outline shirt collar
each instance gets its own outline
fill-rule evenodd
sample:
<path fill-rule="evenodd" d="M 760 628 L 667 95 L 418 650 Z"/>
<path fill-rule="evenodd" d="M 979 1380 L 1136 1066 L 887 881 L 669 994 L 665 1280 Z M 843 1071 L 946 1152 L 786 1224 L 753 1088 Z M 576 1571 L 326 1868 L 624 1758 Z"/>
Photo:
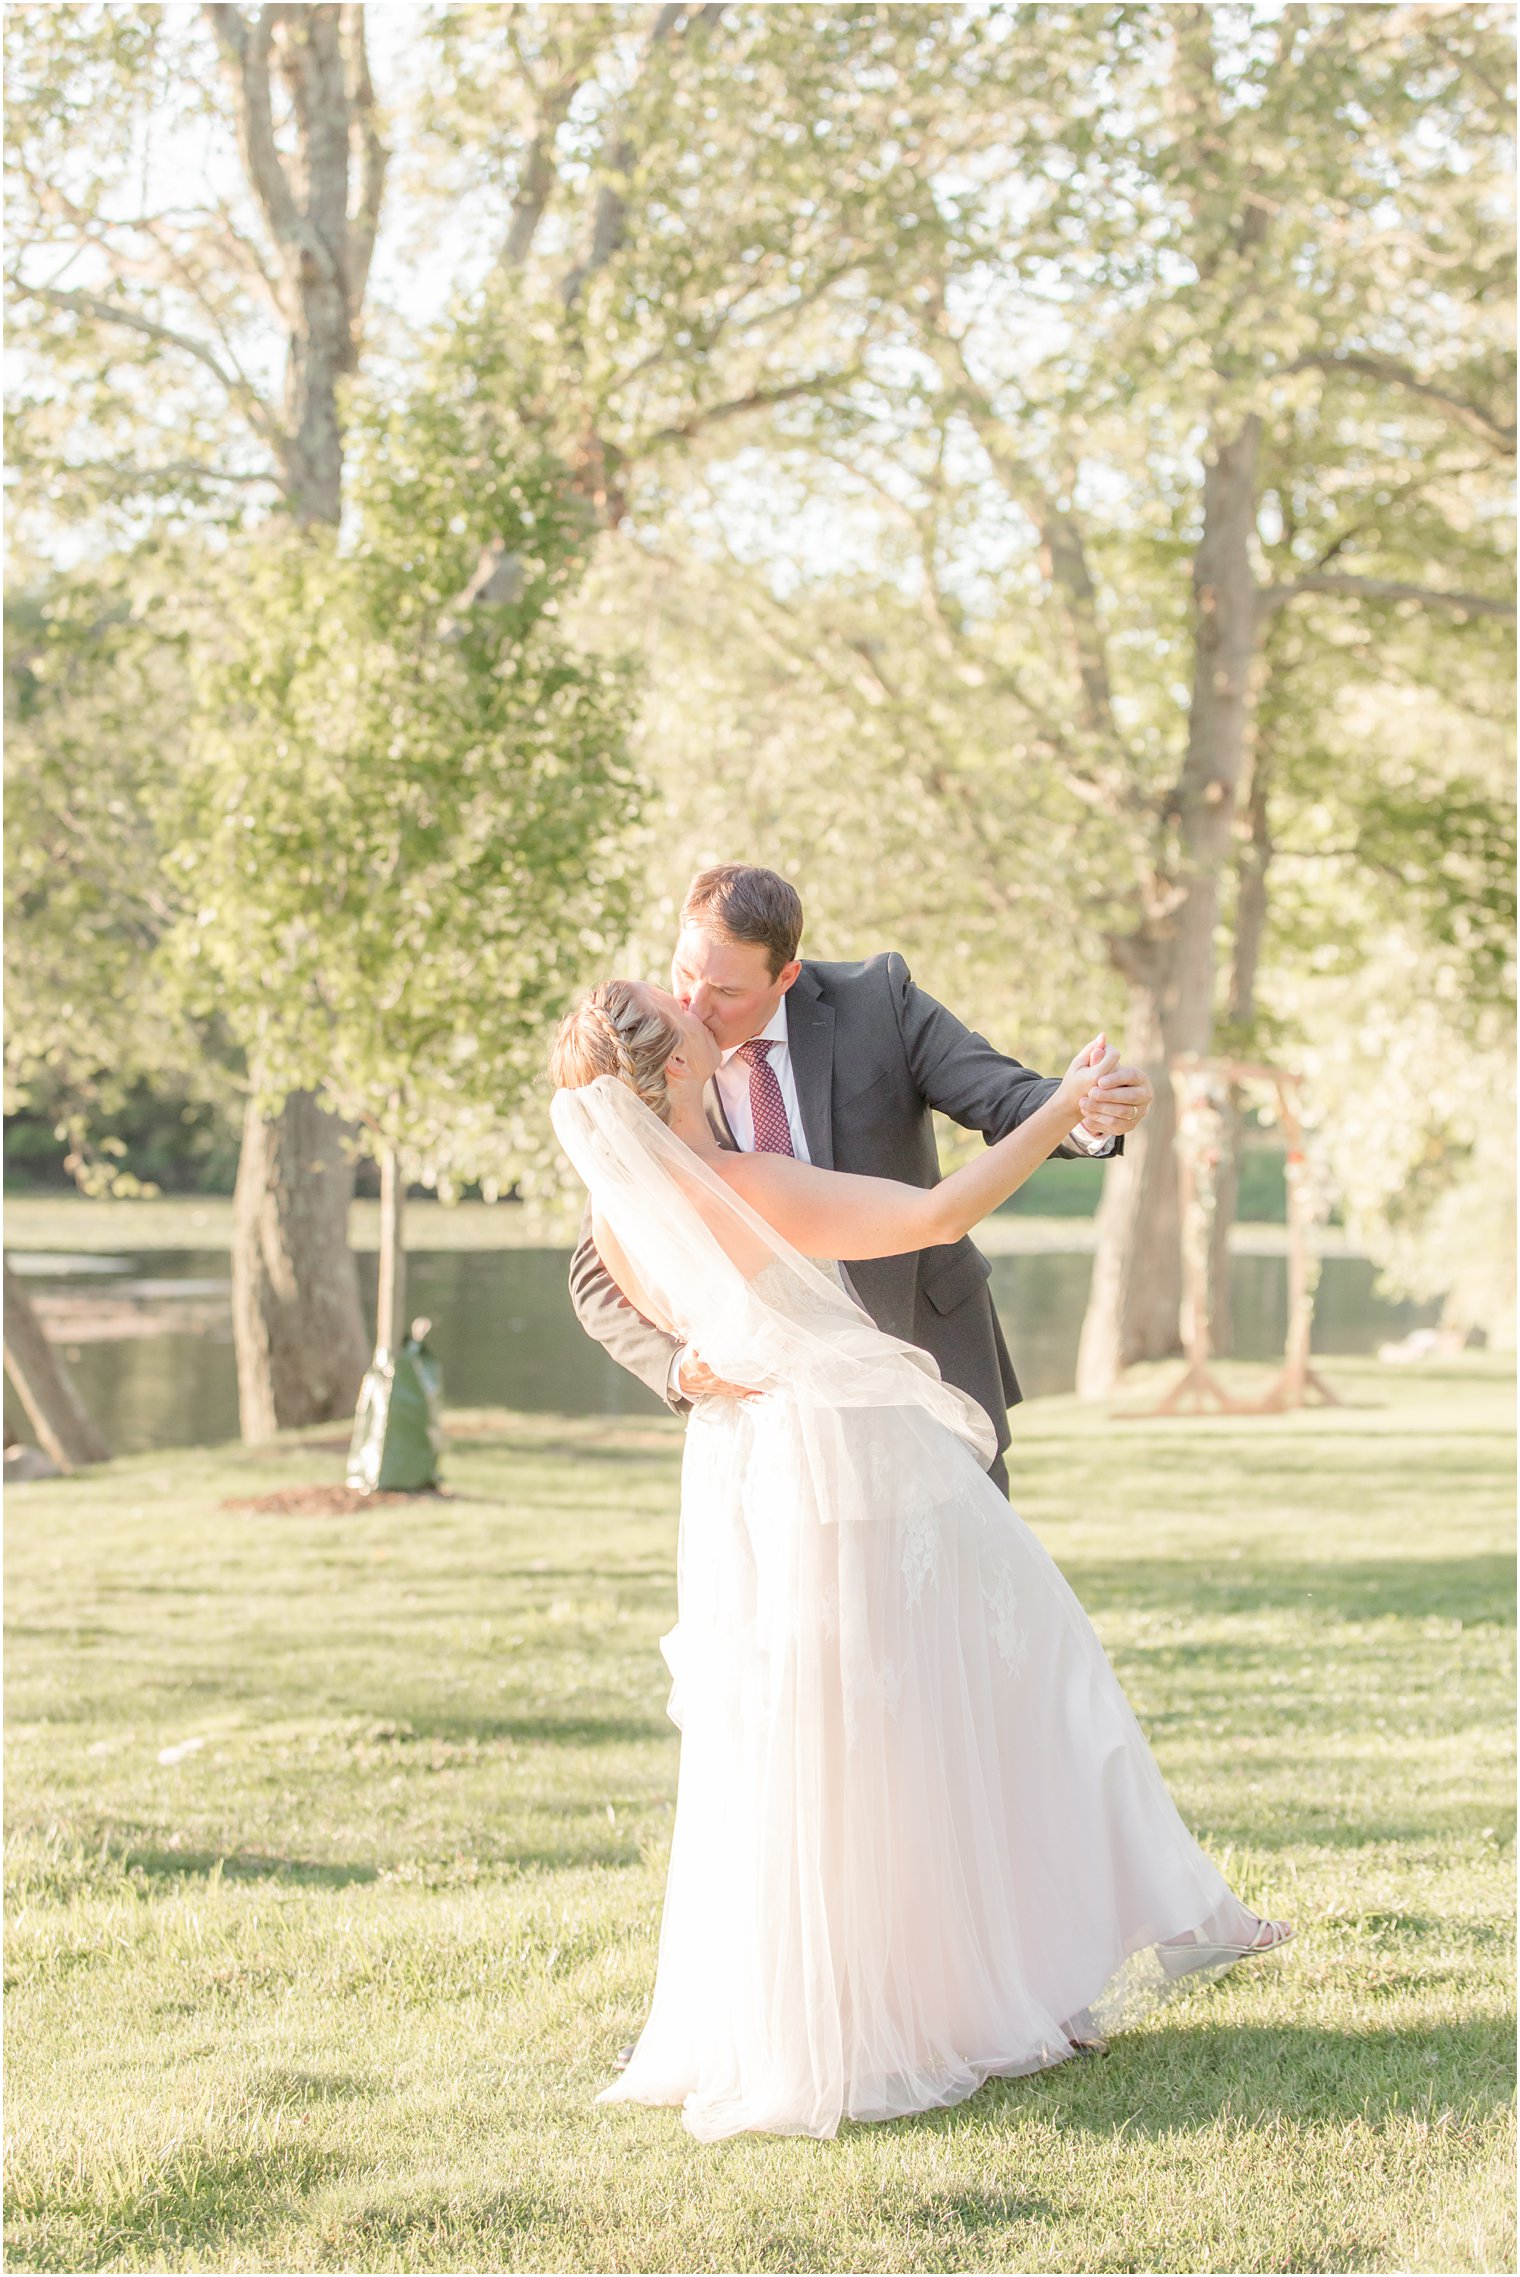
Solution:
<path fill-rule="evenodd" d="M 784 993 L 770 1019 L 753 1040 L 771 1040 L 786 1046 L 788 1040 L 787 999 Z M 743 1046 L 734 1046 L 723 1052 L 722 1065 L 726 1068 L 734 1055 Z"/>

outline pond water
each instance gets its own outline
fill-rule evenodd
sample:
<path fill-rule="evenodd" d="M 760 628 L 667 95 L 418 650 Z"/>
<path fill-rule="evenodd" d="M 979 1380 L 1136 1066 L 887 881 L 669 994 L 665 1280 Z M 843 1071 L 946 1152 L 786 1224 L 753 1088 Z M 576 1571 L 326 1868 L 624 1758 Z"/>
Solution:
<path fill-rule="evenodd" d="M 48 1332 L 65 1355 L 88 1409 L 116 1453 L 235 1439 L 238 1426 L 225 1251 L 11 1257 L 43 1311 Z M 659 1403 L 582 1334 L 569 1305 L 566 1250 L 421 1252 L 408 1259 L 407 1310 L 432 1317 L 448 1404 L 611 1415 L 660 1412 Z M 1086 1253 L 1048 1252 L 993 1259 L 991 1289 L 1027 1397 L 1070 1391 L 1092 1264 Z M 1363 1259 L 1334 1257 L 1325 1260 L 1316 1313 L 1314 1349 L 1321 1354 L 1362 1354 L 1436 1317 L 1438 1307 L 1391 1304 L 1373 1296 L 1374 1267 Z M 1272 1360 L 1282 1353 L 1286 1316 L 1286 1266 L 1281 1257 L 1247 1255 L 1233 1259 L 1239 1357 Z M 5 1419 L 23 1437 L 31 1436 L 7 1379 Z M 377 1259 L 359 1256 L 366 1305 L 373 1306 Z"/>

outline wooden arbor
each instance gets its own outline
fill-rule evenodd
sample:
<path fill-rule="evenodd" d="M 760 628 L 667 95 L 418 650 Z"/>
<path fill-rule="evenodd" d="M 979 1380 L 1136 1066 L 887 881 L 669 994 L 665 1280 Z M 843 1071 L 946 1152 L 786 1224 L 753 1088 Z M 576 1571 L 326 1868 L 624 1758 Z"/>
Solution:
<path fill-rule="evenodd" d="M 1227 1413 L 1262 1413 L 1297 1408 L 1311 1403 L 1340 1404 L 1335 1394 L 1310 1364 L 1310 1344 L 1320 1261 L 1311 1239 L 1318 1214 L 1303 1143 L 1299 1075 L 1276 1067 L 1188 1055 L 1177 1058 L 1170 1069 L 1176 1100 L 1183 1273 L 1182 1332 L 1187 1365 L 1182 1376 L 1159 1403 L 1154 1413 L 1200 1412 L 1210 1406 Z M 1237 1084 L 1269 1087 L 1274 1117 L 1287 1146 L 1288 1318 L 1283 1369 L 1263 1397 L 1249 1401 L 1229 1393 L 1213 1373 L 1209 1272 L 1230 1089 Z"/>
<path fill-rule="evenodd" d="M 3 1266 L 4 1320 L 4 1361 L 43 1451 L 64 1472 L 109 1460 L 109 1450 L 84 1408 L 75 1386 L 49 1342 L 24 1287 L 5 1258 Z"/>

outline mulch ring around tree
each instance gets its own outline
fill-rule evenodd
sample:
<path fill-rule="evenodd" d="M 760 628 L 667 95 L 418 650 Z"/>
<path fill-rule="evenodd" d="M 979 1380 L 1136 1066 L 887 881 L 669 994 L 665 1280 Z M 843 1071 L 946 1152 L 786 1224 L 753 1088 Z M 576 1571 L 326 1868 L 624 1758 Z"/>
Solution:
<path fill-rule="evenodd" d="M 451 1499 L 440 1489 L 422 1489 L 415 1492 L 390 1490 L 368 1493 L 343 1485 L 308 1485 L 291 1487 L 264 1496 L 227 1498 L 218 1505 L 223 1510 L 262 1515 L 318 1516 L 354 1514 L 382 1504 L 412 1503 L 422 1498 Z"/>

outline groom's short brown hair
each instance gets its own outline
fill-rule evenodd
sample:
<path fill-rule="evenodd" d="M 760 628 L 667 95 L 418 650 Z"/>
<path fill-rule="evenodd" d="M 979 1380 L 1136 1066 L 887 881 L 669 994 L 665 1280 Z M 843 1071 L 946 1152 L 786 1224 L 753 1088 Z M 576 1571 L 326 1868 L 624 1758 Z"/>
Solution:
<path fill-rule="evenodd" d="M 773 871 L 752 865 L 720 864 L 698 873 L 687 889 L 679 921 L 723 934 L 736 941 L 753 942 L 766 948 L 772 980 L 796 956 L 804 924 L 801 900 L 794 886 Z"/>

